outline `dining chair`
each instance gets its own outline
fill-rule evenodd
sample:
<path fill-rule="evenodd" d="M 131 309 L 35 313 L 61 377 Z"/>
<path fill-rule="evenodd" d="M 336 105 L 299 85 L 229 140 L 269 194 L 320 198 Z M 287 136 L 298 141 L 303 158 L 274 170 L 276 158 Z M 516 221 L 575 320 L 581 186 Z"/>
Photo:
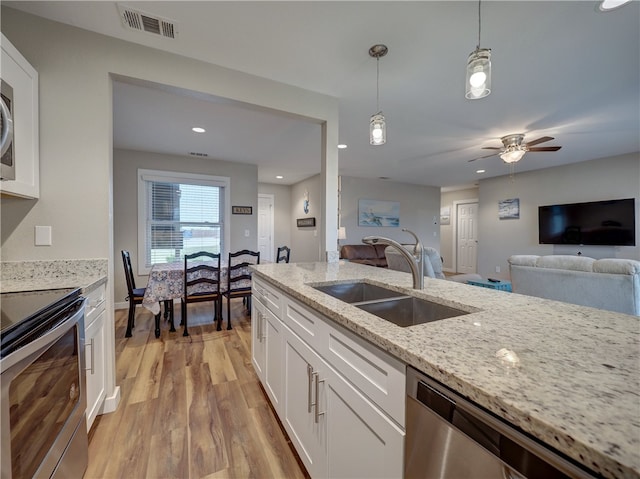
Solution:
<path fill-rule="evenodd" d="M 260 253 L 244 249 L 233 253 L 229 253 L 228 259 L 227 286 L 226 290 L 222 293 L 227 299 L 227 330 L 231 329 L 230 303 L 232 298 L 246 298 L 246 305 L 249 312 L 251 311 L 251 274 L 247 267 L 252 264 L 259 264 L 260 260 Z M 218 322 L 218 331 L 222 323 Z"/>
<path fill-rule="evenodd" d="M 185 254 L 184 259 L 184 293 L 181 306 L 182 318 L 182 323 L 184 326 L 183 336 L 189 336 L 187 325 L 187 310 L 188 303 L 214 301 L 214 311 L 213 320 L 218 322 L 217 330 L 221 330 L 222 314 L 222 299 L 220 289 L 221 276 L 220 261 L 221 255 L 202 251 L 191 254 Z"/>
<path fill-rule="evenodd" d="M 277 247 L 276 262 L 277 263 L 285 262 L 283 263 L 289 263 L 290 257 L 290 248 L 286 246 Z"/>
<path fill-rule="evenodd" d="M 127 327 L 125 337 L 132 337 L 132 330 L 135 326 L 135 306 L 142 303 L 146 288 L 136 288 L 129 251 L 125 250 L 121 250 L 128 294 L 128 296 L 124 299 L 129 302 L 129 306 Z M 173 309 L 173 300 L 168 300 L 164 302 L 165 308 L 165 319 L 167 316 L 167 312 L 170 311 L 171 321 L 171 329 L 175 331 L 173 324 L 173 317 L 172 313 Z M 159 329 L 159 314 L 156 318 L 156 329 Z"/>

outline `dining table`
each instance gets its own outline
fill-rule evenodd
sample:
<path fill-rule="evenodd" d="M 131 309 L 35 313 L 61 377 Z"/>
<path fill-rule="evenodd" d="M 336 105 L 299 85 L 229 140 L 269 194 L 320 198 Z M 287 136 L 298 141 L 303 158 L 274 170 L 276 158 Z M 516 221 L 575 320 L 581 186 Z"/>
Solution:
<path fill-rule="evenodd" d="M 169 300 L 182 299 L 184 295 L 184 261 L 178 261 L 166 263 L 156 263 L 152 265 L 149 275 L 148 281 L 142 302 L 142 306 L 152 312 L 156 317 L 156 338 L 159 334 L 159 320 L 161 312 L 161 303 Z M 220 293 L 227 291 L 228 273 L 228 264 L 226 260 L 221 260 L 220 265 Z M 251 274 L 250 264 L 248 264 L 237 270 L 239 274 Z M 207 284 L 204 283 L 194 286 L 194 292 L 203 291 L 207 288 Z M 251 280 L 243 280 L 241 286 L 251 287 Z M 203 262 L 203 264 L 208 264 L 213 265 L 213 262 Z M 168 313 L 172 316 L 172 310 Z M 173 318 L 171 317 L 172 326 L 173 324 Z"/>

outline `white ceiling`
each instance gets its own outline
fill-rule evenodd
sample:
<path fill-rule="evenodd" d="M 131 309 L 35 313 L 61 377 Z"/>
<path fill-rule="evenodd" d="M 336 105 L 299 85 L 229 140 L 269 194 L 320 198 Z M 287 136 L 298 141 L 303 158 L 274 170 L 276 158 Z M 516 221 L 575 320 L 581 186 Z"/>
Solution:
<path fill-rule="evenodd" d="M 467 56 L 476 47 L 478 35 L 478 3 L 465 1 L 423 2 L 372 1 L 208 2 L 165 1 L 121 2 L 125 5 L 176 22 L 178 37 L 172 40 L 124 28 L 115 2 L 4 2 L 2 4 L 71 25 L 337 97 L 340 105 L 339 138 L 349 149 L 339 151 L 340 174 L 368 178 L 387 177 L 394 181 L 446 187 L 473 183 L 479 179 L 507 174 L 510 170 L 497 156 L 468 163 L 470 159 L 487 154 L 483 146 L 500 146 L 500 136 L 524 132 L 526 142 L 547 134 L 556 140 L 538 146 L 563 145 L 559 152 L 529 153 L 515 166 L 518 172 L 640 151 L 640 3 L 636 0 L 616 10 L 601 14 L 596 1 L 486 1 L 482 2 L 482 47 L 492 49 L 492 94 L 476 101 L 464 99 L 464 75 Z M 320 126 L 226 100 L 154 88 L 149 85 L 116 83 L 114 90 L 114 146 L 181 155 L 197 152 L 212 158 L 258 164 L 260 182 L 291 184 L 320 171 Z M 384 42 L 390 50 L 380 61 L 380 105 L 387 119 L 388 142 L 376 148 L 368 144 L 368 122 L 376 107 L 376 61 L 367 55 L 370 45 Z M 198 136 L 189 130 L 196 122 L 208 131 Z M 285 175 L 285 180 L 275 180 L 276 173 Z"/>

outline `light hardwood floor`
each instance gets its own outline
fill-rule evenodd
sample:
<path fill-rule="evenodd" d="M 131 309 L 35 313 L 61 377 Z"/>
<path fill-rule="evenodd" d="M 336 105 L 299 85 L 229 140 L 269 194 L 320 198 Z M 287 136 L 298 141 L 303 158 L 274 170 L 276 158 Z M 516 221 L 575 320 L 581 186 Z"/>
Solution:
<path fill-rule="evenodd" d="M 89 465 L 84 478 L 303 478 L 307 477 L 270 407 L 251 364 L 251 324 L 240 299 L 232 301 L 232 331 L 216 331 L 212 321 L 212 302 L 189 305 L 189 337 L 182 337 L 179 301 L 175 303 L 176 333 L 169 333 L 167 322 L 162 321 L 160 338 L 155 339 L 152 313 L 138 307 L 133 337 L 125 338 L 127 310 L 116 310 L 116 380 L 121 390 L 121 401 L 117 411 L 97 418 L 90 432 Z"/>

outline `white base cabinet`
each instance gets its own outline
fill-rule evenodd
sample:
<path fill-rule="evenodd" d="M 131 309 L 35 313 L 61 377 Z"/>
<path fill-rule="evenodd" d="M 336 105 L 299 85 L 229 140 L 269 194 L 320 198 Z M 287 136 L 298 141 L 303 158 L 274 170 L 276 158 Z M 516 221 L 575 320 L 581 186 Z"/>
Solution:
<path fill-rule="evenodd" d="M 87 402 L 86 416 L 87 420 L 87 431 L 90 429 L 97 415 L 101 414 L 106 395 L 105 348 L 105 332 L 104 328 L 106 311 L 105 304 L 106 286 L 102 285 L 84 294 L 87 299 L 85 313 L 85 355 Z"/>
<path fill-rule="evenodd" d="M 278 306 L 270 309 L 259 299 L 254 302 L 253 330 L 254 346 L 254 366 L 294 446 L 311 477 L 351 478 L 355 477 L 386 478 L 402 477 L 404 449 L 405 364 L 279 291 Z M 254 294 L 272 286 L 254 276 Z M 280 318 L 276 317 L 272 309 L 280 310 Z"/>

